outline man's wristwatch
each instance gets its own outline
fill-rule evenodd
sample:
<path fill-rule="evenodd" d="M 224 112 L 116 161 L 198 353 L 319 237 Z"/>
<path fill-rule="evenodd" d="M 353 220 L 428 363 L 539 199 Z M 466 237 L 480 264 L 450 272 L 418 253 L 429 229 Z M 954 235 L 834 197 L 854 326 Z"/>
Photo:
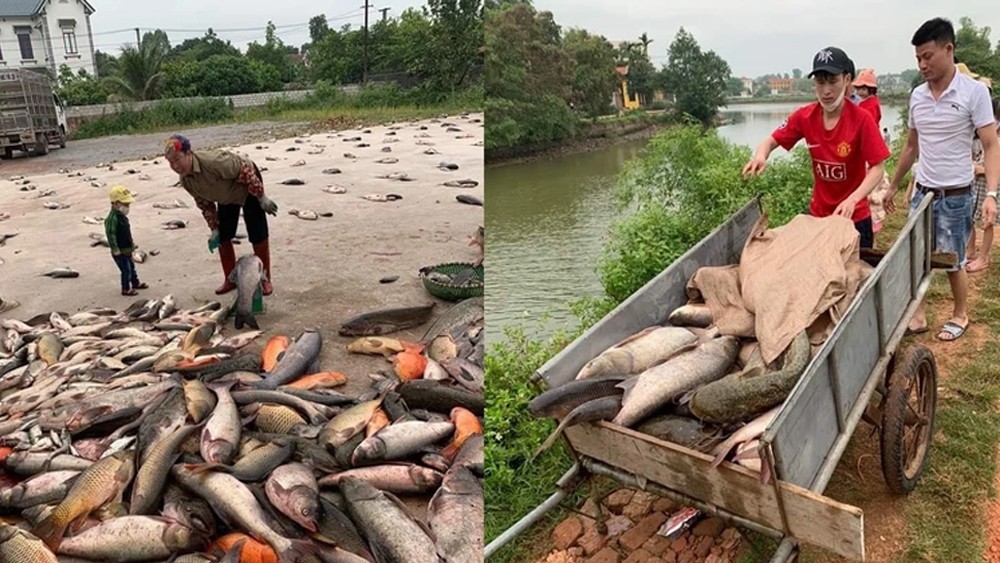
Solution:
<path fill-rule="evenodd" d="M 986 193 L 986 197 L 991 197 L 995 199 L 993 200 L 997 200 L 997 192 L 995 191 L 991 191 Z"/>

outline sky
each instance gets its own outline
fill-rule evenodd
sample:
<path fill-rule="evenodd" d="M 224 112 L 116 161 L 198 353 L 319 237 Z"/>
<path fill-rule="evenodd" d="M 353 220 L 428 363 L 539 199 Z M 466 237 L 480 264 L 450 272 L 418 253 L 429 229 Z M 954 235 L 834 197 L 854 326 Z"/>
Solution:
<path fill-rule="evenodd" d="M 668 62 L 667 51 L 680 27 L 691 33 L 703 50 L 713 50 L 729 63 L 733 75 L 754 78 L 765 74 L 790 73 L 796 67 L 808 75 L 813 55 L 822 48 L 831 45 L 842 48 L 859 68 L 873 67 L 877 74 L 888 74 L 916 67 L 913 48 L 910 43 L 913 34 L 925 20 L 940 16 L 951 20 L 957 31 L 960 17 L 969 16 L 978 27 L 990 26 L 993 46 L 1000 40 L 1000 10 L 996 0 L 841 0 L 823 3 L 794 0 L 634 0 L 615 2 L 604 0 L 534 0 L 533 4 L 538 11 L 551 11 L 556 22 L 565 29 L 577 26 L 604 36 L 610 41 L 635 40 L 645 31 L 653 41 L 649 46 L 649 56 L 657 68 Z"/>
<path fill-rule="evenodd" d="M 266 1 L 258 0 L 172 0 L 165 2 L 142 0 L 88 0 L 96 10 L 91 19 L 96 49 L 116 55 L 124 42 L 135 42 L 135 27 L 140 27 L 141 33 L 158 28 L 166 30 L 172 46 L 189 38 L 203 36 L 208 27 L 212 27 L 221 38 L 229 40 L 244 53 L 249 42 L 256 41 L 263 43 L 268 20 L 273 21 L 277 27 L 276 32 L 285 44 L 299 47 L 309 41 L 308 22 L 314 15 L 324 14 L 334 29 L 350 23 L 354 29 L 362 27 L 364 22 L 364 0 L 335 1 L 295 0 Z M 382 17 L 380 9 L 389 7 L 388 18 L 397 17 L 409 7 L 418 8 L 426 4 L 423 0 L 369 0 L 369 26 Z"/>

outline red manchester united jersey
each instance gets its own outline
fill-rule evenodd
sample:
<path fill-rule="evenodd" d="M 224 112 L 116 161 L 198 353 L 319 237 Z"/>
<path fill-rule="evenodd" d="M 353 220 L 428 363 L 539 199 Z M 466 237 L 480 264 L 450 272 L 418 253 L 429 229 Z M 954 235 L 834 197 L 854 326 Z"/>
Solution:
<path fill-rule="evenodd" d="M 819 217 L 831 216 L 838 205 L 860 186 L 866 175 L 868 166 L 877 165 L 889 157 L 889 152 L 874 120 L 869 112 L 845 100 L 840 118 L 832 130 L 826 131 L 823 124 L 823 109 L 817 101 L 795 110 L 772 134 L 773 139 L 786 150 L 790 150 L 799 140 L 804 138 L 812 158 L 814 182 L 813 194 L 810 206 L 810 214 Z M 863 198 L 856 207 L 851 219 L 856 222 L 870 217 L 868 198 Z"/>

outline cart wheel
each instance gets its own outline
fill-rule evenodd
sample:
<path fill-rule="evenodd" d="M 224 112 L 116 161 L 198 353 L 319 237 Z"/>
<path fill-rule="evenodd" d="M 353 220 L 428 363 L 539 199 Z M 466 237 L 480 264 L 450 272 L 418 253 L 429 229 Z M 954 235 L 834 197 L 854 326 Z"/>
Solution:
<path fill-rule="evenodd" d="M 34 155 L 39 156 L 43 156 L 49 154 L 49 139 L 47 134 L 39 134 L 36 138 L 36 142 L 33 151 Z"/>
<path fill-rule="evenodd" d="M 933 355 L 927 347 L 915 343 L 905 350 L 891 375 L 884 407 L 880 436 L 883 474 L 889 489 L 898 494 L 906 494 L 913 490 L 922 473 L 931 443 L 936 402 L 936 365 Z"/>
<path fill-rule="evenodd" d="M 67 133 L 64 127 L 60 126 L 59 147 L 62 149 L 66 148 Z"/>

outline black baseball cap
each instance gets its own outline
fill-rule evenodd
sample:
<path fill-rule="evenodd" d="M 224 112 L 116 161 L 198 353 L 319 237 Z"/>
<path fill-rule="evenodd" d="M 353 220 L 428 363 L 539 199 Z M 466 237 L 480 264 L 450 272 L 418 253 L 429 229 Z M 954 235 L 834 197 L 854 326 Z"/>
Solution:
<path fill-rule="evenodd" d="M 854 63 L 843 50 L 836 47 L 831 46 L 822 49 L 814 55 L 813 62 L 813 68 L 808 77 L 810 78 L 818 72 L 826 72 L 835 75 L 848 73 L 853 77 L 856 75 Z"/>

